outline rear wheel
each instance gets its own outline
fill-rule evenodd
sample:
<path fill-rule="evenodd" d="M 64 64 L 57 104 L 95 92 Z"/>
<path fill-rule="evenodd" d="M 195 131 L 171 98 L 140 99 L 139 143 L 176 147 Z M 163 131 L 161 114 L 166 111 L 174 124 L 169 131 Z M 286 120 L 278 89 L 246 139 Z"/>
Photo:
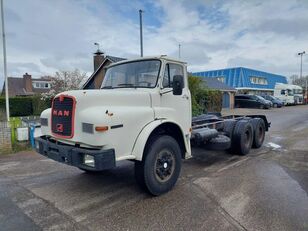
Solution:
<path fill-rule="evenodd" d="M 244 155 L 248 154 L 251 148 L 253 140 L 253 128 L 249 120 L 241 120 L 236 123 L 236 124 L 233 132 L 231 144 L 231 150 L 230 150 L 232 154 Z"/>
<path fill-rule="evenodd" d="M 235 120 L 225 120 L 224 122 L 224 126 L 223 131 L 226 135 L 227 136 L 231 139 L 232 137 L 233 132 L 235 125 L 237 121 Z"/>
<path fill-rule="evenodd" d="M 145 150 L 144 154 L 144 158 L 142 162 L 135 162 L 135 174 L 136 180 L 142 188 L 146 188 L 150 194 L 157 196 L 167 192 L 172 189 L 176 182 L 179 176 L 181 168 L 181 150 L 176 140 L 172 137 L 167 135 L 163 135 L 155 138 L 149 141 Z"/>
<path fill-rule="evenodd" d="M 251 120 L 252 126 L 253 124 L 253 130 L 254 128 L 253 134 L 254 134 L 252 147 L 255 148 L 260 148 L 262 145 L 264 141 L 265 135 L 265 123 L 263 119 L 259 118 L 255 118 Z"/>

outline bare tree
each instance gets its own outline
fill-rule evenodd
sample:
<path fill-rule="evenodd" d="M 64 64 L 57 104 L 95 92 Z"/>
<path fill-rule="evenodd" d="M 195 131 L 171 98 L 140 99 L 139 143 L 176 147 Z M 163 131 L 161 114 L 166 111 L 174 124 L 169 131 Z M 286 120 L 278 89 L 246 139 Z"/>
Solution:
<path fill-rule="evenodd" d="M 305 76 L 301 77 L 300 79 L 300 77 L 292 79 L 292 84 L 298 85 L 302 87 L 304 89 L 305 89 L 306 81 L 307 80 L 308 82 L 308 76 L 303 77 Z"/>
<path fill-rule="evenodd" d="M 87 78 L 87 76 L 85 72 L 80 72 L 80 70 L 76 69 L 72 71 L 59 71 L 55 73 L 55 76 L 49 77 L 51 80 L 51 88 L 49 92 L 44 94 L 42 94 L 43 98 L 51 98 L 55 96 L 57 94 L 61 92 L 72 90 L 77 90 L 81 88 L 83 83 Z"/>

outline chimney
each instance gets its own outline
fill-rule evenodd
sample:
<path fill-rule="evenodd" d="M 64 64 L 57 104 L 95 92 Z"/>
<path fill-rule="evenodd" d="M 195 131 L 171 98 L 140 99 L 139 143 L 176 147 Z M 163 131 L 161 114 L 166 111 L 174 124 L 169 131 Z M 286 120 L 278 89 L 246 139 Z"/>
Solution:
<path fill-rule="evenodd" d="M 97 50 L 94 54 L 94 73 L 103 62 L 105 58 L 104 55 L 104 53 L 98 49 Z"/>
<path fill-rule="evenodd" d="M 26 91 L 27 92 L 33 92 L 32 83 L 31 75 L 30 75 L 27 73 L 26 72 L 23 76 L 24 88 Z"/>

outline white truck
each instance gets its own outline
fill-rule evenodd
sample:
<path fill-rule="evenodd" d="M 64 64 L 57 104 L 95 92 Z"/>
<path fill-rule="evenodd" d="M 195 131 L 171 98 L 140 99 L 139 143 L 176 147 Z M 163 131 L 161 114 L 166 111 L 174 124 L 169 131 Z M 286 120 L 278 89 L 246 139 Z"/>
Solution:
<path fill-rule="evenodd" d="M 275 85 L 274 92 L 274 96 L 284 102 L 285 105 L 292 105 L 303 104 L 303 88 L 297 85 L 289 84 L 278 83 Z"/>
<path fill-rule="evenodd" d="M 294 98 L 294 104 L 298 105 L 299 104 L 303 104 L 304 102 L 303 90 L 301 86 L 296 85 L 292 85 L 292 87 Z"/>
<path fill-rule="evenodd" d="M 52 108 L 42 111 L 40 134 L 35 140 L 37 152 L 51 159 L 77 167 L 87 172 L 100 171 L 113 168 L 117 165 L 118 161 L 130 160 L 135 162 L 135 171 L 136 181 L 152 195 L 159 195 L 168 191 L 175 185 L 180 173 L 182 159 L 192 158 L 191 143 L 209 149 L 228 150 L 234 154 L 245 155 L 250 151 L 251 147 L 258 148 L 262 145 L 265 135 L 270 125 L 265 116 L 260 115 L 248 116 L 233 116 L 223 117 L 212 114 L 206 114 L 192 118 L 191 105 L 191 97 L 188 85 L 188 78 L 186 68 L 186 63 L 163 56 L 159 56 L 119 62 L 108 67 L 101 89 L 68 91 L 59 94 L 53 99 Z"/>

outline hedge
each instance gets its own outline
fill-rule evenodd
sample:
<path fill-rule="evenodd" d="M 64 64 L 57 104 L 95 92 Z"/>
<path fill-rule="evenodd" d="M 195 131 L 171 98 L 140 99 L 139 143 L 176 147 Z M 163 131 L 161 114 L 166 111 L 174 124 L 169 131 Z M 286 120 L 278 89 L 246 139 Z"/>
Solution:
<path fill-rule="evenodd" d="M 43 111 L 48 108 L 50 108 L 52 103 L 51 99 L 47 99 L 43 100 L 40 96 L 36 96 L 32 98 L 32 103 L 33 115 L 40 115 L 42 111 Z"/>
<path fill-rule="evenodd" d="M 199 77 L 189 76 L 188 81 L 189 79 L 189 87 L 191 92 L 192 104 L 192 112 L 193 116 L 194 116 L 209 112 L 220 112 L 222 108 L 222 94 L 219 90 L 215 90 L 207 88 L 202 81 L 203 80 Z"/>
<path fill-rule="evenodd" d="M 50 107 L 51 105 L 51 100 L 41 100 L 40 96 L 32 96 L 30 97 L 12 97 L 9 99 L 10 107 L 10 115 L 11 117 L 16 116 L 22 116 L 39 115 L 44 110 Z M 4 111 L 6 110 L 5 99 L 4 97 L 0 97 L 0 111 Z"/>

